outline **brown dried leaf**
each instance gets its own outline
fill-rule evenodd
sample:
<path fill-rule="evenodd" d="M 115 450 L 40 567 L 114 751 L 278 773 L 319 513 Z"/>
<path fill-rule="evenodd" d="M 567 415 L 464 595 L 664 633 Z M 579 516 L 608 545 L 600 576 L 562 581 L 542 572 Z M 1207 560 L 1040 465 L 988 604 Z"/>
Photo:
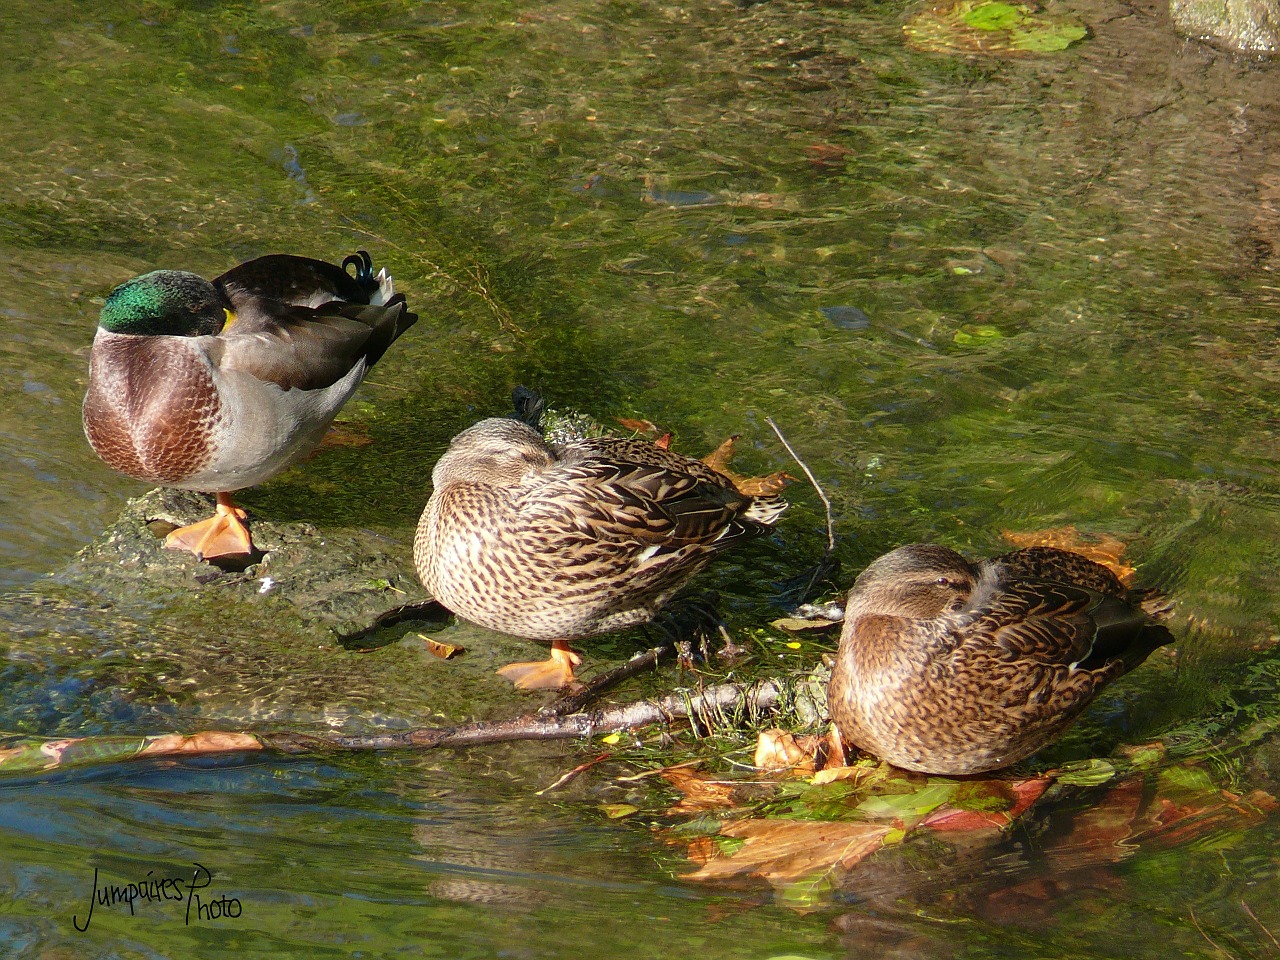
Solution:
<path fill-rule="evenodd" d="M 815 143 L 805 147 L 804 152 L 807 160 L 814 168 L 823 171 L 843 171 L 846 166 L 846 160 L 854 154 L 854 150 L 843 146 L 825 143 Z"/>
<path fill-rule="evenodd" d="M 739 435 L 733 435 L 728 438 L 713 451 L 700 459 L 703 463 L 712 469 L 729 477 L 733 476 L 729 466 L 734 454 L 734 447 Z"/>
<path fill-rule="evenodd" d="M 734 472 L 729 466 L 735 451 L 735 445 L 738 435 L 730 437 L 709 454 L 701 458 L 703 463 L 729 479 L 742 494 L 750 496 L 767 496 L 779 494 L 794 479 L 781 470 L 767 475 L 754 477 L 744 477 Z"/>
<path fill-rule="evenodd" d="M 684 795 L 681 800 L 667 811 L 668 815 L 732 808 L 738 805 L 735 784 L 707 780 L 686 767 L 673 767 L 662 771 L 660 776 Z"/>
<path fill-rule="evenodd" d="M 1126 544 L 1111 535 L 1083 535 L 1073 524 L 1058 528 L 1053 528 L 1027 533 L 1018 533 L 1003 529 L 1002 536 L 1016 547 L 1048 546 L 1077 553 L 1109 568 L 1125 585 L 1130 585 L 1136 572 L 1134 568 L 1121 561 Z"/>
<path fill-rule="evenodd" d="M 971 781 L 965 784 L 964 793 L 971 804 L 981 795 L 985 795 L 998 804 L 1002 801 L 1007 804 L 1006 809 L 968 809 L 946 804 L 926 816 L 919 825 L 939 831 L 961 831 L 968 832 L 1007 827 L 1031 806 L 1054 781 L 1050 776 L 1018 781 L 1008 781 L 995 779 Z"/>
<path fill-rule="evenodd" d="M 617 422 L 625 428 L 639 435 L 648 436 L 656 438 L 662 433 L 661 429 L 647 419 L 635 419 L 618 417 Z"/>
<path fill-rule="evenodd" d="M 829 766 L 815 773 L 812 779 L 812 783 L 819 786 L 840 780 L 865 778 L 877 769 L 869 766 Z"/>
<path fill-rule="evenodd" d="M 814 736 L 799 737 L 774 727 L 759 733 L 753 764 L 759 769 L 770 771 L 790 771 L 796 775 L 809 775 L 815 771 L 815 759 L 819 744 L 823 738 Z"/>
<path fill-rule="evenodd" d="M 721 827 L 720 836 L 745 841 L 729 854 L 715 848 L 699 869 L 683 878 L 701 881 L 721 880 L 745 876 L 757 876 L 775 885 L 784 885 L 819 874 L 848 870 L 880 848 L 891 827 L 887 825 L 862 822 L 820 822 L 781 820 L 741 820 Z M 696 863 L 707 854 L 707 847 L 701 846 L 690 854 Z"/>
<path fill-rule="evenodd" d="M 814 618 L 810 619 L 802 618 L 788 617 L 772 621 L 770 625 L 786 632 L 799 634 L 827 630 L 842 627 L 842 621 L 834 621 L 822 618 Z"/>
<path fill-rule="evenodd" d="M 465 648 L 461 646 L 445 643 L 434 639 L 423 634 L 417 634 L 430 654 L 441 659 L 448 660 L 465 652 Z"/>

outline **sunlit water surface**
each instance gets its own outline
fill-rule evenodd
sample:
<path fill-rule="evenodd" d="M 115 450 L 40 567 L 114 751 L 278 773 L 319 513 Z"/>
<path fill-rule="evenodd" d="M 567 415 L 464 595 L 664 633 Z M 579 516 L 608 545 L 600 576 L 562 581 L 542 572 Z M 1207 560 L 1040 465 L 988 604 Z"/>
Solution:
<path fill-rule="evenodd" d="M 1274 64 L 1241 62 L 1175 38 L 1159 4 L 1088 0 L 1053 5 L 1086 21 L 1092 36 L 1065 54 L 1017 59 L 946 57 L 903 46 L 904 3 L 409 3 L 82 4 L 10 0 L 0 13 L 6 50 L 0 76 L 0 448 L 0 584 L 19 589 L 61 566 L 141 489 L 97 463 L 79 433 L 87 350 L 101 299 L 121 279 L 164 265 L 214 274 L 247 257 L 279 250 L 336 258 L 360 246 L 388 265 L 424 320 L 395 347 L 347 410 L 377 445 L 325 454 L 244 497 L 256 513 L 333 527 L 369 523 L 406 542 L 428 492 L 424 477 L 450 436 L 477 417 L 499 412 L 518 381 L 599 418 L 644 417 L 676 431 L 678 447 L 698 454 L 742 433 L 741 469 L 764 472 L 788 465 L 763 418 L 773 416 L 822 479 L 834 503 L 845 575 L 903 540 L 939 540 L 978 553 L 1003 549 L 1002 534 L 1069 525 L 1122 539 L 1142 578 L 1176 595 L 1178 647 L 1108 694 L 1061 752 L 1154 737 L 1227 709 L 1250 664 L 1276 640 L 1280 519 L 1276 263 L 1280 262 L 1280 77 Z M 492 957 L 1068 956 L 1279 955 L 1274 821 L 1126 858 L 1071 883 L 1047 884 L 1031 836 L 935 881 L 901 866 L 870 874 L 817 911 L 790 910 L 762 889 L 709 889 L 679 879 L 690 866 L 641 823 L 607 821 L 591 780 L 563 794 L 534 795 L 582 758 L 564 746 L 434 758 L 163 764 L 0 784 L 0 945 L 15 957 L 393 956 Z M 170 902 L 97 909 L 87 932 L 73 924 L 94 884 L 188 875 L 196 862 L 212 870 L 209 897 L 235 898 L 241 915 L 192 919 Z M 729 569 L 763 588 L 815 559 L 824 541 L 821 505 L 796 487 L 778 544 Z M 65 684 L 42 717 L 1 712 L 9 729 L 58 731 L 85 706 Z M 1275 789 L 1271 762 L 1237 764 L 1235 788 Z M 1036 909 L 1000 893 L 1004 877 L 1042 889 Z M 24 665 L 5 684 L 52 683 Z"/>

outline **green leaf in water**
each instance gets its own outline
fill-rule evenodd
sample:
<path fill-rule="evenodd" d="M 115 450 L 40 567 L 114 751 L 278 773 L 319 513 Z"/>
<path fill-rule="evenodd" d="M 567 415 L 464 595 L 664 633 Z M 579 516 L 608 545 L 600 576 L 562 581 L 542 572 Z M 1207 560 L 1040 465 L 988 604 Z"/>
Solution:
<path fill-rule="evenodd" d="M 1026 19 L 1026 8 L 1003 2 L 990 2 L 979 4 L 966 12 L 962 20 L 969 26 L 982 30 L 999 30 L 1012 29 Z"/>
<path fill-rule="evenodd" d="M 1062 784 L 1082 786 L 1095 786 L 1111 780 L 1116 775 L 1116 768 L 1109 762 L 1102 759 L 1091 759 L 1067 764 L 1060 768 L 1056 781 Z"/>
<path fill-rule="evenodd" d="M 634 805 L 626 803 L 606 803 L 598 806 L 598 808 L 604 815 L 610 819 L 620 819 L 633 815 L 640 809 Z"/>
<path fill-rule="evenodd" d="M 903 28 L 909 44 L 917 49 L 934 52 L 992 56 L 1055 52 L 1065 49 L 1088 36 L 1088 30 L 1082 23 L 1071 18 L 1035 11 L 1029 6 L 997 0 L 956 0 L 956 2 L 928 7 L 910 18 Z"/>
<path fill-rule="evenodd" d="M 940 782 L 929 784 L 922 788 L 911 793 L 881 794 L 867 798 L 858 805 L 857 809 L 866 816 L 878 819 L 885 819 L 909 821 L 921 818 L 949 800 L 956 791 L 957 784 L 953 782 Z"/>
<path fill-rule="evenodd" d="M 1003 334 L 996 326 L 988 325 L 966 324 L 956 331 L 953 338 L 956 345 L 967 346 L 982 345 L 1003 338 Z"/>

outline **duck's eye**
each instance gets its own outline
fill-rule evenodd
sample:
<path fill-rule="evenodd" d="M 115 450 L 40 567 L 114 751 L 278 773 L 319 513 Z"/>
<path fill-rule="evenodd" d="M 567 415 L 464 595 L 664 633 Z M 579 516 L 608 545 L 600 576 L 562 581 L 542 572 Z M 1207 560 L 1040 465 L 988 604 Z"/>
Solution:
<path fill-rule="evenodd" d="M 951 586 L 952 582 L 949 578 L 945 577 L 938 577 L 935 581 L 935 585 L 946 587 Z"/>

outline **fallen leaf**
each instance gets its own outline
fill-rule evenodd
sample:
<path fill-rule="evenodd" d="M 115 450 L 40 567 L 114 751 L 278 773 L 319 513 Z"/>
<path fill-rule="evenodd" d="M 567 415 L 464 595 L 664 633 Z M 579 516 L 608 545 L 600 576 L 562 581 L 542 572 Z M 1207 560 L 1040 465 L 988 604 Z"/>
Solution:
<path fill-rule="evenodd" d="M 656 438 L 663 432 L 657 426 L 647 419 L 635 419 L 618 417 L 617 422 L 625 428 L 639 435 L 650 436 Z"/>
<path fill-rule="evenodd" d="M 794 775 L 808 775 L 814 772 L 816 765 L 815 760 L 819 745 L 823 738 L 814 736 L 800 737 L 775 727 L 759 733 L 754 759 L 754 766 L 761 770 L 774 771 L 789 771 Z"/>
<path fill-rule="evenodd" d="M 852 149 L 838 145 L 822 143 L 815 143 L 805 147 L 804 152 L 807 160 L 815 169 L 826 171 L 843 171 L 846 166 L 846 160 L 855 153 Z"/>
<path fill-rule="evenodd" d="M 839 766 L 829 766 L 815 773 L 811 780 L 815 786 L 819 786 L 842 780 L 850 779 L 857 780 L 868 777 L 877 767 L 866 765 L 847 766 L 841 765 Z"/>
<path fill-rule="evenodd" d="M 857 810 L 867 817 L 891 822 L 895 826 L 905 830 L 912 827 L 949 801 L 961 786 L 955 781 L 940 780 L 928 783 L 916 790 L 905 793 L 884 793 L 868 797 L 858 805 Z"/>
<path fill-rule="evenodd" d="M 460 654 L 465 652 L 465 647 L 441 642 L 422 634 L 417 635 L 424 643 L 428 652 L 438 658 L 448 660 Z"/>
<path fill-rule="evenodd" d="M 778 494 L 794 479 L 781 470 L 767 475 L 754 477 L 744 477 L 734 472 L 729 466 L 735 451 L 735 445 L 738 435 L 733 435 L 708 455 L 701 458 L 703 463 L 729 479 L 742 494 L 750 496 L 769 496 Z"/>
<path fill-rule="evenodd" d="M 660 449 L 665 450 L 669 450 L 672 440 L 672 434 L 668 432 L 654 440 L 654 445 Z"/>
<path fill-rule="evenodd" d="M 355 447 L 362 447 L 370 445 L 375 441 L 368 435 L 367 428 L 364 424 L 352 422 L 333 423 L 316 446 L 308 453 L 304 459 L 309 460 L 322 450 L 334 448 Z"/>
<path fill-rule="evenodd" d="M 933 811 L 920 822 L 920 826 L 942 832 L 959 831 L 999 830 L 1009 825 L 1026 811 L 1044 792 L 1053 781 L 1050 776 L 1019 781 L 987 780 L 962 782 L 951 802 Z"/>
<path fill-rule="evenodd" d="M 1020 549 L 1035 546 L 1047 546 L 1074 552 L 1109 568 L 1126 585 L 1130 585 L 1136 572 L 1134 568 L 1121 561 L 1126 545 L 1118 539 L 1109 535 L 1101 535 L 1086 537 L 1072 524 L 1063 527 L 1047 529 L 1030 533 L 1018 533 L 1008 530 L 1002 530 L 1001 534 L 1009 542 Z"/>
<path fill-rule="evenodd" d="M 601 804 L 597 807 L 604 815 L 610 819 L 619 819 L 630 816 L 639 811 L 639 808 L 634 805 L 626 803 L 608 803 L 606 804 Z"/>
<path fill-rule="evenodd" d="M 1066 764 L 1053 772 L 1057 781 L 1065 785 L 1086 786 L 1096 786 L 1115 778 L 1116 768 L 1108 761 L 1101 759 L 1090 759 L 1082 761 Z"/>
<path fill-rule="evenodd" d="M 738 820 L 723 826 L 717 836 L 741 842 L 714 849 L 712 854 L 695 872 L 685 875 L 685 879 L 704 881 L 722 880 L 746 876 L 757 876 L 775 886 L 784 886 L 798 882 L 845 872 L 880 848 L 891 829 L 888 825 L 859 822 L 812 822 L 774 819 Z M 699 848 L 699 855 L 706 853 L 706 846 Z"/>
<path fill-rule="evenodd" d="M 843 622 L 820 618 L 805 619 L 805 618 L 788 617 L 772 621 L 770 625 L 785 632 L 794 633 L 816 632 L 841 627 Z"/>
<path fill-rule="evenodd" d="M 732 808 L 739 805 L 734 784 L 707 780 L 688 768 L 674 767 L 661 771 L 661 777 L 683 794 L 681 800 L 667 811 L 668 815 Z"/>

